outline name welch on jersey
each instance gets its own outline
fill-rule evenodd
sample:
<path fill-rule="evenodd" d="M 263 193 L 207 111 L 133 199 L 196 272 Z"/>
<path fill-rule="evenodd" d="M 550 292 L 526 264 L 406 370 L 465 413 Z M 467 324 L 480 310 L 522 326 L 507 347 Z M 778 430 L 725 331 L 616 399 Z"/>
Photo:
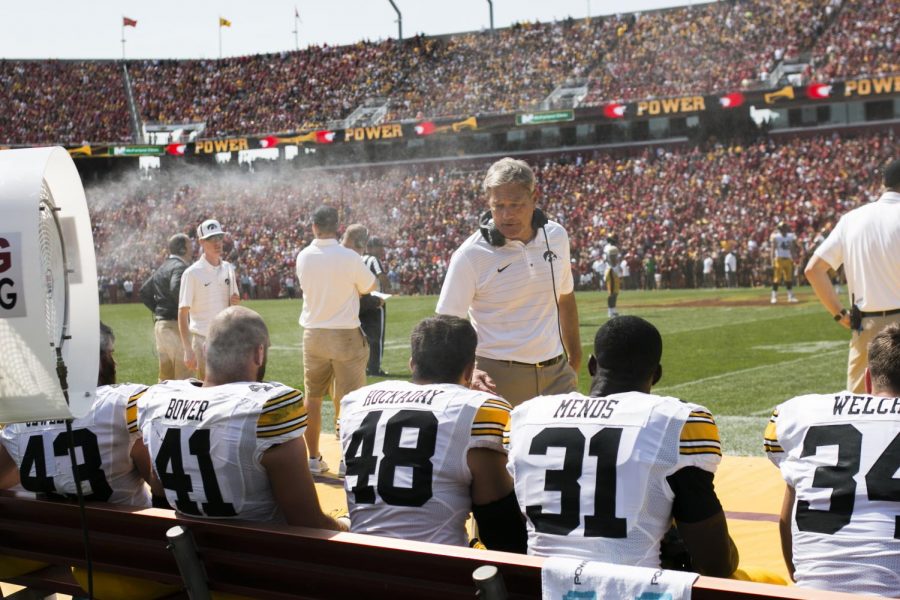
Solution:
<path fill-rule="evenodd" d="M 845 415 L 900 414 L 900 398 L 878 397 L 859 395 L 835 395 L 834 400 L 833 415 Z"/>
<path fill-rule="evenodd" d="M 367 394 L 362 406 L 367 406 L 385 404 L 412 403 L 418 404 L 431 405 L 437 396 L 445 392 L 442 390 L 373 390 Z"/>

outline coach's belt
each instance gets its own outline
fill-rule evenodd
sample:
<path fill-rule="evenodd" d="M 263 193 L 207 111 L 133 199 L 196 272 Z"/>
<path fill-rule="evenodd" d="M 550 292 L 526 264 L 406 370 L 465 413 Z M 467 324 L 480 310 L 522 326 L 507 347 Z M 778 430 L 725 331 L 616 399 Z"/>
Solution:
<path fill-rule="evenodd" d="M 900 314 L 900 308 L 896 309 L 888 310 L 884 311 L 862 312 L 860 313 L 862 318 L 875 317 L 884 317 L 897 314 Z"/>
<path fill-rule="evenodd" d="M 564 354 L 561 354 L 553 358 L 543 361 L 535 363 L 527 363 L 509 360 L 510 361 L 500 361 L 512 365 L 534 367 L 539 368 L 552 366 L 558 363 L 564 359 Z"/>

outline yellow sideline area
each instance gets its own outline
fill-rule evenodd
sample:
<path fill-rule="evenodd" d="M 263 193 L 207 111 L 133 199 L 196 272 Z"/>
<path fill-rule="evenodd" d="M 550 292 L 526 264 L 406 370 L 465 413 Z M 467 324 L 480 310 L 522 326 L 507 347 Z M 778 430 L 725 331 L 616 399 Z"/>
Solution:
<path fill-rule="evenodd" d="M 716 489 L 726 512 L 730 532 L 739 550 L 743 569 L 763 569 L 789 580 L 781 555 L 777 524 L 784 486 L 777 469 L 766 458 L 725 456 L 715 478 Z M 315 476 L 317 490 L 323 510 L 329 514 L 338 515 L 346 512 L 346 500 L 342 481 L 336 475 L 340 459 L 340 446 L 334 435 L 324 434 L 320 441 L 320 449 L 332 470 L 324 475 Z M 0 589 L 5 595 L 21 588 L 0 583 Z"/>
<path fill-rule="evenodd" d="M 730 532 L 739 550 L 743 569 L 762 569 L 779 575 L 789 582 L 788 574 L 782 559 L 777 523 L 783 495 L 784 485 L 778 470 L 764 457 L 737 457 L 725 456 L 715 478 L 716 490 L 726 512 Z M 320 450 L 332 470 L 324 475 L 316 477 L 316 485 L 323 510 L 331 514 L 339 514 L 347 510 L 342 480 L 336 477 L 340 456 L 340 447 L 334 435 L 324 434 L 320 441 Z"/>

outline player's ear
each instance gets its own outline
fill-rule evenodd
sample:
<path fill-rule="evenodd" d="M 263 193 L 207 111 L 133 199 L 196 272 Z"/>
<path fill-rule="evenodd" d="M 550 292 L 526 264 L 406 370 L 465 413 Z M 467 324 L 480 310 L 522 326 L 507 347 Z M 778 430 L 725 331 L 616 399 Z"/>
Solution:
<path fill-rule="evenodd" d="M 660 380 L 662 376 L 662 366 L 660 363 L 657 367 L 656 372 L 655 372 L 652 380 L 651 385 L 656 385 Z"/>
<path fill-rule="evenodd" d="M 865 390 L 867 394 L 872 394 L 872 382 L 871 373 L 868 367 L 866 367 L 865 372 L 864 380 L 865 386 Z"/>
<path fill-rule="evenodd" d="M 598 365 L 596 357 L 592 354 L 590 354 L 588 362 L 588 369 L 589 375 L 593 377 L 596 373 Z"/>
<path fill-rule="evenodd" d="M 463 371 L 463 379 L 466 387 L 470 387 L 472 382 L 475 365 L 474 359 Z"/>

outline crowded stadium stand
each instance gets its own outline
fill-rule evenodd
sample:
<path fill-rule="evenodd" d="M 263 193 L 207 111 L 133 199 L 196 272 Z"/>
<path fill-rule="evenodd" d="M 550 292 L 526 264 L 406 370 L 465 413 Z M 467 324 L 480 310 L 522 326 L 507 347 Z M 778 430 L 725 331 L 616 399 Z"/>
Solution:
<path fill-rule="evenodd" d="M 401 41 L 363 41 L 347 46 L 314 46 L 298 51 L 211 60 L 48 61 L 8 60 L 0 62 L 0 143 L 13 145 L 142 141 L 141 124 L 205 124 L 204 137 L 274 133 L 332 127 L 368 103 L 382 102 L 378 120 L 480 115 L 553 108 L 553 91 L 570 85 L 583 90 L 570 104 L 585 106 L 679 94 L 699 95 L 777 85 L 788 64 L 799 67 L 809 79 L 828 82 L 863 75 L 886 75 L 898 72 L 898 34 L 895 16 L 900 10 L 898 0 L 869 0 L 845 3 L 838 0 L 757 0 L 714 3 L 551 23 L 520 23 L 504 29 L 432 37 L 418 36 Z"/>

